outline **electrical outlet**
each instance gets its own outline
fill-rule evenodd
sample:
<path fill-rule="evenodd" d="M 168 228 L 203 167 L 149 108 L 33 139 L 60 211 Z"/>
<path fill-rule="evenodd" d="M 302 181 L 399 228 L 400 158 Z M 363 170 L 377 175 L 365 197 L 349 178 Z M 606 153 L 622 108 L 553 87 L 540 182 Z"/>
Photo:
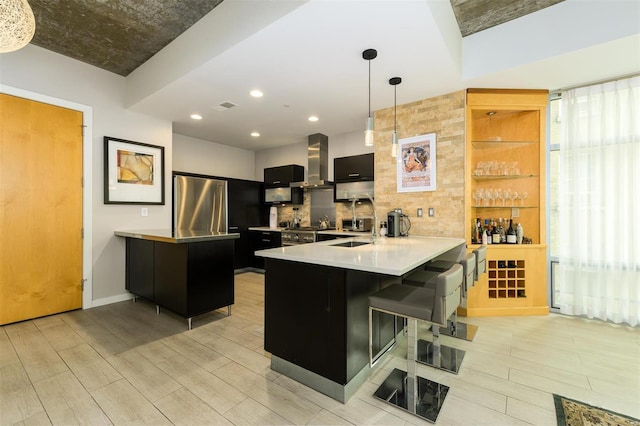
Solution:
<path fill-rule="evenodd" d="M 148 216 L 148 208 L 143 208 L 145 207 L 141 208 L 141 216 L 145 217 Z"/>
<path fill-rule="evenodd" d="M 422 208 L 418 208 L 417 211 L 417 217 L 423 217 L 423 210 Z"/>
<path fill-rule="evenodd" d="M 428 211 L 428 215 L 429 217 L 433 217 L 435 215 L 435 211 L 434 208 L 429 208 Z"/>
<path fill-rule="evenodd" d="M 513 208 L 510 210 L 512 210 L 511 214 L 512 218 L 518 218 L 519 216 L 519 208 Z"/>

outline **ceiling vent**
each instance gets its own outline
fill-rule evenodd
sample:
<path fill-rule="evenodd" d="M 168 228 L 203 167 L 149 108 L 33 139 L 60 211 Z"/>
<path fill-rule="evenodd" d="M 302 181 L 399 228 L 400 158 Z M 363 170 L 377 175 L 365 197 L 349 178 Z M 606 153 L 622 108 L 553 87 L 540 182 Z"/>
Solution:
<path fill-rule="evenodd" d="M 237 106 L 237 104 L 235 104 L 229 101 L 226 101 L 212 108 L 218 111 L 225 111 L 232 108 Z"/>

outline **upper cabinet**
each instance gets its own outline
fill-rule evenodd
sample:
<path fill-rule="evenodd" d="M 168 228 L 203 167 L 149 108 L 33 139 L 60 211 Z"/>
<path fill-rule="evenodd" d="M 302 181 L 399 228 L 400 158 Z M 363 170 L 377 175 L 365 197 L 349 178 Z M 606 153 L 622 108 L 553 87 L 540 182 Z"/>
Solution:
<path fill-rule="evenodd" d="M 475 220 L 480 219 L 481 225 L 497 225 L 497 229 L 509 227 L 509 219 L 523 227 L 525 244 L 493 244 L 487 246 L 487 273 L 482 275 L 476 285 L 469 291 L 464 315 L 473 316 L 547 314 L 548 310 L 546 292 L 546 249 L 545 198 L 546 111 L 549 93 L 545 90 L 514 90 L 468 89 L 466 112 L 466 167 L 465 174 L 466 238 L 469 251 L 480 244 L 475 235 Z"/>
<path fill-rule="evenodd" d="M 304 167 L 299 165 L 287 165 L 278 167 L 266 168 L 264 170 L 265 203 L 270 204 L 303 204 L 304 196 L 302 188 L 292 188 L 289 186 L 291 182 L 299 182 L 304 180 Z"/>
<path fill-rule="evenodd" d="M 288 187 L 291 182 L 299 182 L 304 180 L 304 167 L 299 165 L 284 165 L 286 166 L 273 167 L 264 169 L 264 183 L 265 187 Z"/>
<path fill-rule="evenodd" d="M 340 182 L 369 181 L 374 181 L 374 153 L 368 153 L 366 154 L 336 158 L 334 160 L 334 182 Z"/>
<path fill-rule="evenodd" d="M 365 194 L 370 195 L 373 199 L 374 193 L 374 153 L 368 153 L 360 155 L 336 158 L 334 160 L 334 201 L 339 202 L 351 201 L 354 198 L 366 199 Z"/>

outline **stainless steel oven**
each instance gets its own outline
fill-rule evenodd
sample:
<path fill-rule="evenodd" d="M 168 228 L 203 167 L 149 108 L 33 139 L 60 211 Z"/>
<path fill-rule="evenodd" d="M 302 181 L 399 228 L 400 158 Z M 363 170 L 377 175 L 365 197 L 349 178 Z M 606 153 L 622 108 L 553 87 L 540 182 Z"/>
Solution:
<path fill-rule="evenodd" d="M 317 241 L 317 231 L 320 229 L 317 227 L 300 227 L 296 228 L 289 228 L 282 231 L 281 236 L 282 246 L 290 246 L 309 243 L 313 243 Z"/>

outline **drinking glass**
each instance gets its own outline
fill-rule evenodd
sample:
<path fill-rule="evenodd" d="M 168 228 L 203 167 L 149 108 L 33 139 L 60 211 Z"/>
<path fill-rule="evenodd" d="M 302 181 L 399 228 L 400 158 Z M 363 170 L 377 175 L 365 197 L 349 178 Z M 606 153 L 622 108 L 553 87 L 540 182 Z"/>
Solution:
<path fill-rule="evenodd" d="M 484 192 L 485 196 L 485 206 L 490 206 L 491 202 L 491 201 L 493 198 L 493 192 L 489 189 L 488 189 Z"/>
<path fill-rule="evenodd" d="M 497 206 L 498 200 L 503 199 L 503 191 L 500 189 L 493 189 L 492 192 L 493 192 L 494 202 L 494 206 Z"/>
<path fill-rule="evenodd" d="M 480 202 L 483 198 L 482 190 L 480 189 L 475 190 L 472 197 L 474 199 L 476 207 L 480 205 Z"/>
<path fill-rule="evenodd" d="M 524 206 L 524 200 L 527 198 L 528 194 L 526 191 L 522 191 L 524 192 L 520 192 L 518 197 L 521 201 L 521 206 Z"/>
<path fill-rule="evenodd" d="M 511 202 L 511 206 L 515 206 L 515 201 L 518 197 L 518 192 L 516 191 L 512 191 L 510 195 Z"/>

